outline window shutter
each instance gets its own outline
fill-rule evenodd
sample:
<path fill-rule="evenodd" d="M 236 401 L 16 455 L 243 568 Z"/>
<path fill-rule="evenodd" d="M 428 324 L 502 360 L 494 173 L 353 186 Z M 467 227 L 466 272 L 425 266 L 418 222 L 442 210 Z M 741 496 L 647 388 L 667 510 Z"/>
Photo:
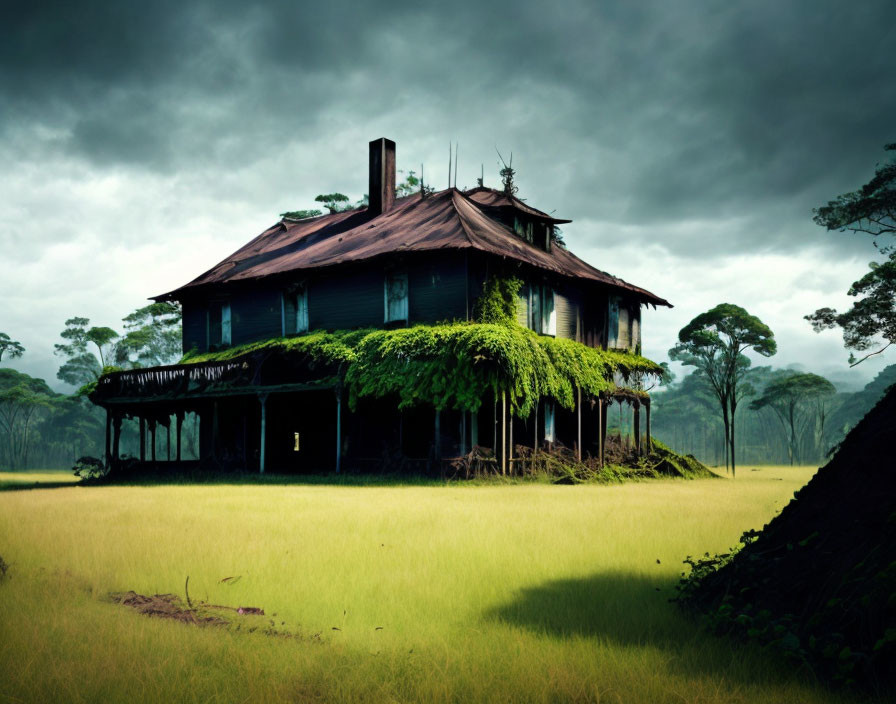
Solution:
<path fill-rule="evenodd" d="M 220 340 L 222 345 L 230 345 L 232 341 L 231 307 L 229 302 L 221 303 L 221 338 Z"/>
<path fill-rule="evenodd" d="M 308 332 L 309 328 L 308 295 L 307 287 L 303 286 L 296 292 L 295 299 L 295 315 L 296 333 Z"/>
<path fill-rule="evenodd" d="M 408 321 L 408 278 L 407 273 L 387 273 L 385 280 L 385 322 Z"/>
<path fill-rule="evenodd" d="M 550 287 L 544 286 L 542 289 L 542 297 L 541 314 L 542 318 L 541 327 L 541 331 L 543 334 L 556 336 L 556 313 L 554 305 L 554 292 Z"/>

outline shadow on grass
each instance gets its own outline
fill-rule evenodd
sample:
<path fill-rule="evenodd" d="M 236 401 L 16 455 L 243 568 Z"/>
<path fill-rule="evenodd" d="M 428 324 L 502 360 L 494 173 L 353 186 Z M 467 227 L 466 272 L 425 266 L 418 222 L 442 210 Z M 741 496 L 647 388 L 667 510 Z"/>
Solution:
<path fill-rule="evenodd" d="M 731 680 L 746 685 L 755 684 L 758 679 L 775 682 L 797 679 L 804 683 L 818 684 L 808 670 L 786 669 L 781 660 L 759 648 L 714 635 L 703 628 L 697 620 L 686 615 L 670 600 L 675 596 L 677 580 L 666 575 L 654 577 L 616 572 L 604 572 L 581 578 L 559 580 L 520 590 L 512 601 L 484 613 L 486 620 L 521 626 L 534 632 L 559 638 L 580 637 L 592 638 L 625 647 L 651 647 L 668 653 L 667 666 L 683 675 L 708 675 Z"/>
<path fill-rule="evenodd" d="M 80 486 L 81 482 L 66 481 L 20 482 L 4 482 L 0 483 L 0 492 L 11 491 L 20 491 L 46 489 L 51 489 Z"/>

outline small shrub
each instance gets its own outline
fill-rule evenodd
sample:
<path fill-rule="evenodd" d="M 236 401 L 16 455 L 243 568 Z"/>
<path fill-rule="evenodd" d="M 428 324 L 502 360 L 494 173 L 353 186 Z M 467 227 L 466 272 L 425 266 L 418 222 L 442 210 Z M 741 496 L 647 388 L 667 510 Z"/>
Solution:
<path fill-rule="evenodd" d="M 104 476 L 107 472 L 106 468 L 102 460 L 95 457 L 87 456 L 82 456 L 76 462 L 72 469 L 75 476 L 87 479 L 95 479 Z"/>

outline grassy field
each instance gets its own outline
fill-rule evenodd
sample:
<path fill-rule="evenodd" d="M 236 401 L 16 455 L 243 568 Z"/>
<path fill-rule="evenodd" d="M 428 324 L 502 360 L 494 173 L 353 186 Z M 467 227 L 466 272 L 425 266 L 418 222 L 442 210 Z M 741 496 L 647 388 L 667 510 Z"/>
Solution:
<path fill-rule="evenodd" d="M 10 474 L 0 474 L 0 554 L 11 567 L 0 586 L 0 701 L 18 702 L 491 701 L 550 702 L 859 702 L 831 692 L 762 651 L 703 634 L 669 602 L 685 556 L 727 550 L 745 529 L 762 527 L 814 473 L 812 468 L 742 468 L 738 480 L 656 481 L 609 486 L 493 485 L 341 485 L 251 484 L 32 488 L 34 481 L 54 483 L 60 476 L 30 475 L 16 491 Z M 148 618 L 107 600 L 108 592 L 183 593 L 187 575 L 191 597 L 213 603 L 262 607 L 279 630 L 299 634 L 292 639 Z"/>

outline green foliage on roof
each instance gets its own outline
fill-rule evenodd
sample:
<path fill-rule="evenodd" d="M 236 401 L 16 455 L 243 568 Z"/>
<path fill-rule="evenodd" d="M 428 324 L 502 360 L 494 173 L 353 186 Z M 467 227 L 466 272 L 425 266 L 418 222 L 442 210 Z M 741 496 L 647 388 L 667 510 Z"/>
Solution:
<path fill-rule="evenodd" d="M 505 393 L 513 414 L 528 417 L 540 397 L 552 398 L 565 408 L 574 409 L 577 387 L 586 395 L 608 394 L 617 390 L 612 378 L 617 371 L 630 383 L 643 374 L 659 375 L 664 370 L 657 364 L 639 355 L 595 349 L 571 340 L 541 336 L 514 323 L 509 324 L 459 322 L 389 330 L 369 329 L 328 332 L 318 331 L 297 337 L 272 339 L 205 354 L 187 354 L 181 363 L 228 361 L 263 351 L 286 353 L 311 366 L 337 367 L 349 394 L 349 403 L 354 407 L 360 397 L 398 395 L 400 408 L 425 403 L 444 409 L 479 410 L 484 392 Z"/>

